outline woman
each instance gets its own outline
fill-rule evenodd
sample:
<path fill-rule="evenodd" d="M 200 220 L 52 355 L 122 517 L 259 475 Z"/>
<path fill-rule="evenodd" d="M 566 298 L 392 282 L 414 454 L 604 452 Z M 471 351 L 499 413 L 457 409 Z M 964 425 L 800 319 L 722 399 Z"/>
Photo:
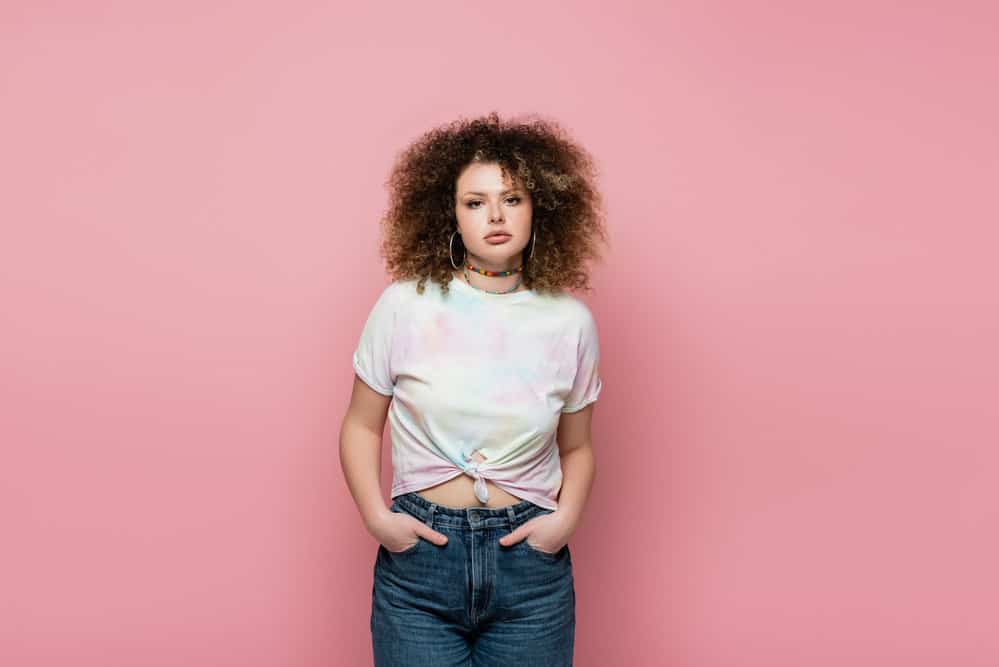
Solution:
<path fill-rule="evenodd" d="M 574 639 L 575 595 L 568 540 L 579 525 L 595 471 L 590 435 L 593 404 L 601 390 L 597 328 L 588 307 L 564 288 L 589 288 L 584 262 L 597 256 L 596 240 L 607 238 L 591 158 L 552 121 L 508 122 L 493 113 L 483 118 L 457 121 L 427 133 L 401 154 L 388 183 L 391 195 L 382 250 L 394 280 L 382 291 L 365 323 L 353 359 L 355 374 L 352 397 L 341 431 L 340 454 L 346 480 L 368 531 L 378 540 L 370 624 L 376 666 L 453 665 L 571 665 Z M 393 463 L 392 504 L 386 509 L 380 490 L 381 439 L 386 416 L 390 424 Z"/>

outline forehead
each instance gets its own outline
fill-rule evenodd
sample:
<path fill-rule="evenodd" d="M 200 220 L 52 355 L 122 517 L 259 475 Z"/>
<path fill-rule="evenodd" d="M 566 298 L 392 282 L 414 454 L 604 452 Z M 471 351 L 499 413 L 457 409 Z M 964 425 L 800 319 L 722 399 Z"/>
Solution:
<path fill-rule="evenodd" d="M 516 188 L 519 184 L 508 176 L 504 179 L 500 165 L 493 163 L 471 163 L 462 171 L 457 180 L 457 189 L 459 194 L 467 191 L 490 192 L 500 192 L 510 189 Z"/>

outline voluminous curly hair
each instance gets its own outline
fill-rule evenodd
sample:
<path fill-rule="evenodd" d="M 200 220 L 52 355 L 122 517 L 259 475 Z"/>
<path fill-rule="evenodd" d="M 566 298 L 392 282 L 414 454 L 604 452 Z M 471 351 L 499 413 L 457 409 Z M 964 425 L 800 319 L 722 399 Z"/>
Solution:
<path fill-rule="evenodd" d="M 481 118 L 456 120 L 425 133 L 400 153 L 385 185 L 390 191 L 389 209 L 380 221 L 383 229 L 381 252 L 393 280 L 418 278 L 417 291 L 422 294 L 428 277 L 438 283 L 445 294 L 453 277 L 449 244 L 457 226 L 455 189 L 458 176 L 471 161 L 499 164 L 503 175 L 528 190 L 532 202 L 533 255 L 530 240 L 524 252 L 523 285 L 538 292 L 556 293 L 566 288 L 591 290 L 586 262 L 602 258 L 596 242 L 608 240 L 603 205 L 596 183 L 596 168 L 592 157 L 571 139 L 558 123 L 531 115 L 502 122 L 495 111 Z M 454 257 L 461 258 L 464 252 L 459 235 L 454 238 Z"/>

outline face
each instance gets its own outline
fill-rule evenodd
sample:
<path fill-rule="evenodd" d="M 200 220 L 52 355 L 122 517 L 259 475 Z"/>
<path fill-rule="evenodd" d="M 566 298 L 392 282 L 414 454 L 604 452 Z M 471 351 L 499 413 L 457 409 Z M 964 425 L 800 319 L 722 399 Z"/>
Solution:
<path fill-rule="evenodd" d="M 456 183 L 456 214 L 459 234 L 468 254 L 465 261 L 486 270 L 499 271 L 516 268 L 522 264 L 523 251 L 531 239 L 532 207 L 529 192 L 510 180 L 503 180 L 499 164 L 473 162 L 462 171 Z M 510 235 L 506 238 L 486 239 L 487 235 L 498 230 Z"/>

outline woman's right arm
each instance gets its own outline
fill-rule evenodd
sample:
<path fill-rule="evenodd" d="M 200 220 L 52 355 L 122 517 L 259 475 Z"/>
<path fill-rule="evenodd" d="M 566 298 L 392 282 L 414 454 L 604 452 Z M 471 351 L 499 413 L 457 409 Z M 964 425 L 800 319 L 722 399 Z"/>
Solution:
<path fill-rule="evenodd" d="M 406 513 L 390 511 L 383 499 L 380 485 L 381 469 L 381 447 L 383 430 L 392 397 L 376 392 L 355 374 L 351 400 L 340 431 L 340 461 L 347 483 L 367 530 L 376 540 L 390 551 L 397 552 L 413 546 L 420 537 L 441 546 L 447 542 L 448 537 Z"/>
<path fill-rule="evenodd" d="M 355 374 L 350 403 L 341 427 L 339 447 L 341 464 L 346 481 L 366 528 L 373 534 L 378 523 L 391 513 L 386 505 L 382 495 L 380 482 L 382 437 L 388 410 L 392 397 L 376 392 Z"/>

